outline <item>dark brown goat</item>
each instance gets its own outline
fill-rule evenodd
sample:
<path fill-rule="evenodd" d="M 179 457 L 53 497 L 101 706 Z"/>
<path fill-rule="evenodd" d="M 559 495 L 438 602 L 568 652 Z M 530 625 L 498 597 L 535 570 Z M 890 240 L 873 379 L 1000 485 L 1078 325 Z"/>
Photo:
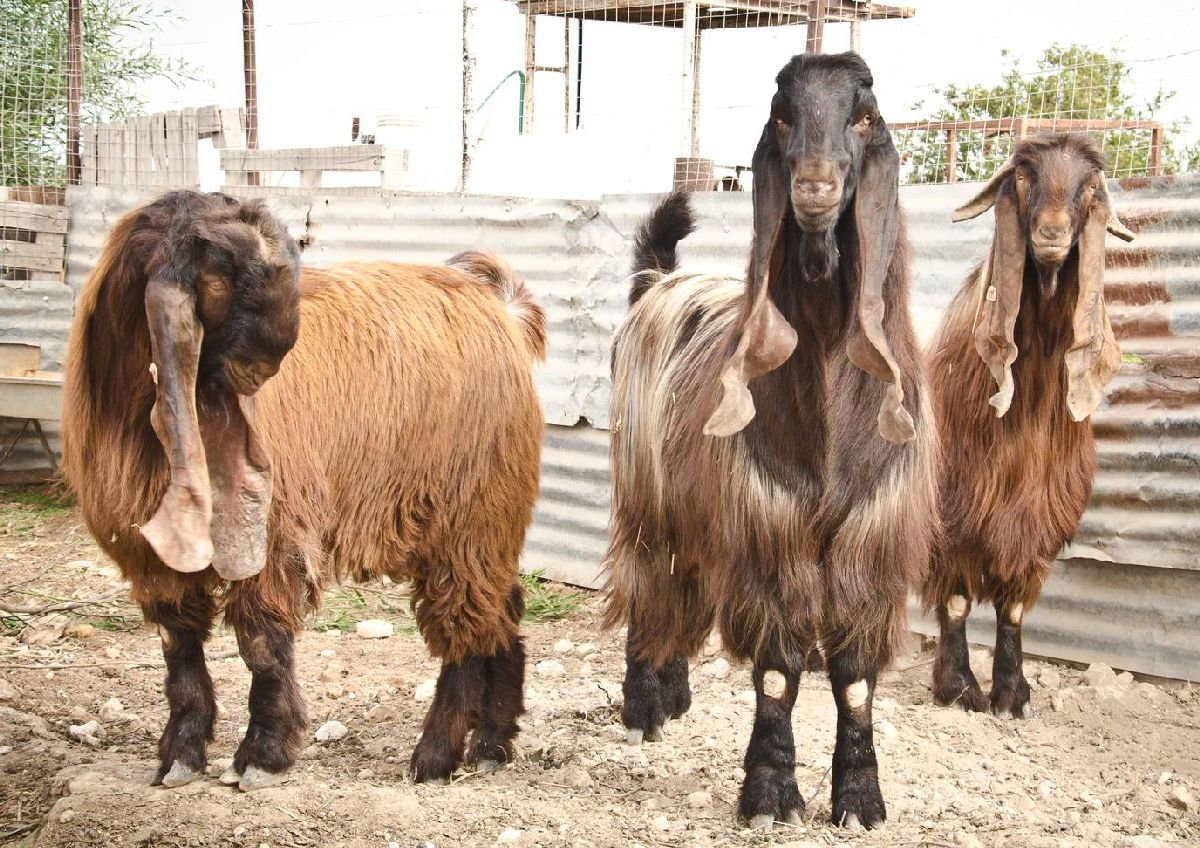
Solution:
<path fill-rule="evenodd" d="M 273 783 L 292 765 L 307 722 L 293 667 L 293 637 L 328 580 L 383 575 L 412 581 L 416 622 L 431 651 L 444 660 L 435 698 L 411 762 L 415 780 L 445 779 L 462 758 L 467 731 L 475 729 L 469 759 L 482 762 L 508 759 L 521 711 L 524 655 L 518 628 L 524 605 L 516 567 L 537 489 L 542 420 L 530 373 L 533 359 L 544 354 L 544 316 L 506 265 L 487 254 L 463 254 L 445 267 L 377 263 L 298 269 L 296 246 L 265 206 L 215 195 L 176 191 L 119 219 L 78 302 L 66 370 L 62 465 L 93 535 L 130 581 L 134 598 L 163 638 L 170 717 L 160 740 L 158 782 L 175 787 L 203 775 L 215 714 L 215 698 L 202 647 L 221 608 L 252 674 L 249 727 L 223 780 L 249 790 Z"/>
<path fill-rule="evenodd" d="M 1028 713 L 1029 687 L 1022 673 L 1021 621 L 1037 599 L 1056 555 L 1074 533 L 1090 495 L 1096 463 L 1092 431 L 1086 420 L 1101 400 L 1103 388 L 1120 365 L 1120 352 L 1108 321 L 1103 294 L 1105 228 L 1128 241 L 1133 237 L 1112 214 L 1103 175 L 1103 158 L 1095 144 L 1081 136 L 1053 136 L 1019 142 L 1011 159 L 972 201 L 955 213 L 955 221 L 975 217 L 995 205 L 996 228 L 988 257 L 973 271 L 948 308 L 929 355 L 930 390 L 945 450 L 939 497 L 945 537 L 937 546 L 923 594 L 927 608 L 936 608 L 941 636 L 934 671 L 934 699 L 974 711 L 990 709 L 999 715 L 1022 716 Z M 998 619 L 990 699 L 985 699 L 969 665 L 964 627 L 972 600 L 993 602 Z"/>
<path fill-rule="evenodd" d="M 927 565 L 934 522 L 937 443 L 909 312 L 907 241 L 898 200 L 898 156 L 875 104 L 870 71 L 858 56 L 797 56 L 780 71 L 771 111 L 753 160 L 754 241 L 746 281 L 673 273 L 675 242 L 692 230 L 687 199 L 673 195 L 652 215 L 639 235 L 631 311 L 616 334 L 613 357 L 613 502 L 610 532 L 607 621 L 629 624 L 623 716 L 631 741 L 657 738 L 665 719 L 679 716 L 691 705 L 686 666 L 717 619 L 727 649 L 752 661 L 757 705 L 738 811 L 756 828 L 797 821 L 804 806 L 795 782 L 791 719 L 800 673 L 822 649 L 839 711 L 832 783 L 832 813 L 835 824 L 877 826 L 886 818 L 872 742 L 871 705 L 877 672 L 890 661 L 905 624 L 908 586 L 919 582 Z"/>

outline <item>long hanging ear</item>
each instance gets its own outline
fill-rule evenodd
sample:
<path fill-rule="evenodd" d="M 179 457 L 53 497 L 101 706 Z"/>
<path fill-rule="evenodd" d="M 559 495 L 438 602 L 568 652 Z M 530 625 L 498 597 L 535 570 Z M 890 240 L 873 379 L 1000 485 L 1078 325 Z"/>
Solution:
<path fill-rule="evenodd" d="M 1010 158 L 1003 166 L 994 173 L 992 177 L 971 200 L 956 209 L 952 215 L 952 222 L 959 222 L 977 217 L 995 205 L 999 191 L 1004 182 L 1015 170 L 1014 160 Z"/>
<path fill-rule="evenodd" d="M 888 384 L 878 415 L 878 427 L 881 437 L 900 445 L 909 441 L 916 435 L 912 416 L 903 406 L 904 393 L 899 369 L 883 327 L 886 308 L 883 295 L 884 286 L 892 262 L 900 227 L 898 197 L 899 158 L 886 125 L 881 118 L 876 121 L 875 134 L 867 146 L 854 202 L 855 231 L 858 243 L 860 280 L 858 296 L 857 324 L 847 346 L 847 355 L 855 366 Z"/>
<path fill-rule="evenodd" d="M 780 237 L 790 195 L 786 172 L 772 134 L 774 130 L 768 121 L 752 160 L 753 178 L 754 238 L 747 276 L 745 299 L 741 314 L 741 336 L 721 375 L 723 393 L 719 404 L 704 426 L 704 434 L 722 437 L 731 435 L 743 429 L 755 416 L 755 407 L 747 384 L 750 380 L 778 367 L 791 355 L 797 343 L 797 332 L 786 320 L 769 295 L 770 280 L 778 274 L 782 263 Z"/>
<path fill-rule="evenodd" d="M 1017 197 L 1009 186 L 994 197 L 995 229 L 990 254 L 981 271 L 979 281 L 979 302 L 976 313 L 974 335 L 976 351 L 987 365 L 998 386 L 998 391 L 988 401 L 995 408 L 997 417 L 1002 417 L 1010 406 L 1015 387 L 1011 371 L 1018 352 L 1014 339 L 1014 330 L 1020 306 L 1026 254 L 1026 245 L 1019 219 Z"/>
<path fill-rule="evenodd" d="M 204 329 L 200 315 L 213 313 L 203 301 L 197 305 L 195 274 L 188 261 L 174 261 L 169 266 L 180 281 L 161 273 L 146 284 L 145 302 L 153 360 L 151 372 L 156 384 L 156 402 L 151 413 L 152 426 L 166 450 L 170 471 L 170 485 L 153 517 L 140 530 L 165 565 L 182 572 L 200 571 L 211 563 L 222 579 L 239 580 L 254 575 L 265 566 L 267 549 L 267 521 L 272 489 L 271 461 L 253 426 L 253 411 L 249 400 L 227 390 L 197 399 L 196 384 Z M 248 231 L 257 246 L 259 237 Z"/>
<path fill-rule="evenodd" d="M 1064 356 L 1067 375 L 1067 407 L 1074 421 L 1082 421 L 1092 413 L 1102 400 L 1104 388 L 1121 365 L 1121 351 L 1112 330 L 1104 301 L 1103 280 L 1106 229 L 1112 217 L 1107 203 L 1095 202 L 1079 239 L 1078 290 L 1073 319 L 1074 340 Z"/>
<path fill-rule="evenodd" d="M 211 487 L 203 442 L 200 435 L 195 392 L 203 329 L 197 316 L 194 289 L 188 284 L 165 279 L 160 276 L 150 279 L 145 292 L 145 308 L 149 326 L 152 356 L 151 375 L 156 385 L 156 401 L 151 412 L 151 423 L 166 451 L 170 470 L 169 487 L 153 517 L 139 529 L 165 564 L 178 571 L 193 572 L 207 568 L 213 557 L 213 544 L 210 532 L 212 513 Z"/>

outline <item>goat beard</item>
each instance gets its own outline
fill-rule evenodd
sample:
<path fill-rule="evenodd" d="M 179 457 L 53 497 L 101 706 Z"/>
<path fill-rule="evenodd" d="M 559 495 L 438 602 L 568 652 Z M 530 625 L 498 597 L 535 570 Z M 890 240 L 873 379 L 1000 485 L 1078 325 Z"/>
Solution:
<path fill-rule="evenodd" d="M 834 278 L 840 259 L 840 254 L 834 226 L 820 234 L 801 231 L 798 253 L 798 265 L 802 281 L 808 283 L 826 282 Z"/>

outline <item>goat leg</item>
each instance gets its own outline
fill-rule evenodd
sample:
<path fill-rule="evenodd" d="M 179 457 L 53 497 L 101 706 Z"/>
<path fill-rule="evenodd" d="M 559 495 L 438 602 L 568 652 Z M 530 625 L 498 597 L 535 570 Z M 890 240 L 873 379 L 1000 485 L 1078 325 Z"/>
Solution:
<path fill-rule="evenodd" d="M 791 825 L 800 825 L 804 805 L 794 777 L 795 751 L 791 716 L 798 690 L 801 662 L 792 663 L 756 661 L 753 672 L 756 703 L 755 721 L 744 759 L 745 778 L 739 795 L 739 814 L 754 829 L 770 830 L 776 821 Z"/>
<path fill-rule="evenodd" d="M 836 739 L 832 769 L 832 824 L 852 828 L 881 828 L 886 820 L 886 810 L 879 785 L 876 753 L 873 744 L 872 703 L 877 673 L 877 665 L 859 656 L 852 648 L 828 657 L 829 672 L 838 714 Z"/>
<path fill-rule="evenodd" d="M 249 699 L 250 721 L 245 735 L 236 752 L 231 770 L 222 776 L 222 783 L 237 783 L 244 792 L 264 788 L 281 782 L 293 764 L 307 725 L 305 706 L 295 678 L 294 659 L 294 633 L 287 624 L 266 614 L 261 608 L 245 610 L 238 605 L 228 615 L 233 623 L 241 655 L 252 675 Z"/>
<path fill-rule="evenodd" d="M 485 689 L 481 698 L 481 715 L 472 736 L 467 760 L 483 772 L 491 771 L 513 759 L 513 739 L 519 731 L 517 719 L 524 711 L 523 690 L 525 667 L 525 648 L 521 636 L 515 636 L 510 646 L 485 659 Z M 519 582 L 515 582 L 510 591 L 506 613 L 514 628 L 518 629 L 525 610 L 523 591 Z"/>
<path fill-rule="evenodd" d="M 188 593 L 177 606 L 165 603 L 150 603 L 142 605 L 145 619 L 158 625 L 166 667 L 165 689 L 170 709 L 169 719 L 160 738 L 158 749 L 160 763 L 153 784 L 173 788 L 187 784 L 204 774 L 207 765 L 206 746 L 212 740 L 216 711 L 216 701 L 212 680 L 206 667 L 203 646 L 209 635 L 215 614 L 215 604 L 207 592 Z"/>
<path fill-rule="evenodd" d="M 1024 676 L 1021 629 L 1022 625 L 1023 605 L 1018 602 L 998 599 L 996 603 L 997 631 L 990 698 L 991 711 L 1001 718 L 1025 718 L 1029 716 L 1030 687 Z"/>
<path fill-rule="evenodd" d="M 944 706 L 956 705 L 966 711 L 981 712 L 987 711 L 987 702 L 971 669 L 966 634 L 966 624 L 971 605 L 965 586 L 960 585 L 956 594 L 937 606 L 937 618 L 939 626 L 939 637 L 933 673 L 933 694 L 935 702 Z"/>
<path fill-rule="evenodd" d="M 426 716 L 421 737 L 411 757 L 410 768 L 414 782 L 448 783 L 452 773 L 462 760 L 467 732 L 480 721 L 481 703 L 487 680 L 487 658 L 469 654 L 458 662 L 443 662 L 437 683 L 435 697 Z M 510 650 L 509 662 L 524 651 Z"/>

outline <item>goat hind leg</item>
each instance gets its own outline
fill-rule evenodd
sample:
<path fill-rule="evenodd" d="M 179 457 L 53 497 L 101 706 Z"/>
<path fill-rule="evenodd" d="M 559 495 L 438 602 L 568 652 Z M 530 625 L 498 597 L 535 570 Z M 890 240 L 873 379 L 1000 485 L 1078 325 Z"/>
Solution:
<path fill-rule="evenodd" d="M 1030 687 L 1024 676 L 1021 632 L 1023 607 L 1020 603 L 998 599 L 996 603 L 997 633 L 993 665 L 992 686 L 989 699 L 992 712 L 1000 718 L 1025 718 L 1029 716 Z"/>
<path fill-rule="evenodd" d="M 872 704 L 878 665 L 853 647 L 835 653 L 828 658 L 829 675 L 838 712 L 836 739 L 832 768 L 832 821 L 835 826 L 877 828 L 882 827 L 886 819 L 886 810 L 879 784 L 877 758 L 873 745 Z"/>
<path fill-rule="evenodd" d="M 744 758 L 745 778 L 739 795 L 739 815 L 754 829 L 770 830 L 777 821 L 792 825 L 800 823 L 804 807 L 794 776 L 795 752 L 791 716 L 797 694 L 803 657 L 798 657 L 795 662 L 756 661 L 753 672 L 753 680 L 756 696 L 756 710 L 752 734 Z"/>
<path fill-rule="evenodd" d="M 173 788 L 189 783 L 204 774 L 207 764 L 206 745 L 212 740 L 216 711 L 216 700 L 212 681 L 206 667 L 203 646 L 209 635 L 216 609 L 213 599 L 204 590 L 186 594 L 178 606 L 161 602 L 142 604 L 146 620 L 156 624 L 159 630 L 167 670 L 165 688 L 171 714 L 159 740 L 158 751 L 160 764 L 152 784 Z"/>
<path fill-rule="evenodd" d="M 421 736 L 411 757 L 410 768 L 414 782 L 447 783 L 452 773 L 462 760 L 468 731 L 480 721 L 481 701 L 486 685 L 487 670 L 485 658 L 471 655 L 457 662 L 443 662 L 434 699 L 426 716 Z"/>
<path fill-rule="evenodd" d="M 936 702 L 944 706 L 957 706 L 966 711 L 983 712 L 987 710 L 987 702 L 971 669 L 965 629 L 971 605 L 965 586 L 959 585 L 957 593 L 937 606 L 937 618 L 939 626 L 939 638 L 933 672 L 933 695 Z"/>
<path fill-rule="evenodd" d="M 485 686 L 481 704 L 479 721 L 472 734 L 467 761 L 476 764 L 478 771 L 489 772 L 512 760 L 513 755 L 512 741 L 518 732 L 517 718 L 524 712 L 523 692 L 525 665 L 525 651 L 522 637 L 516 636 L 508 647 L 485 659 Z M 517 628 L 524 613 L 524 601 L 521 587 L 518 583 L 511 589 L 508 616 Z"/>

